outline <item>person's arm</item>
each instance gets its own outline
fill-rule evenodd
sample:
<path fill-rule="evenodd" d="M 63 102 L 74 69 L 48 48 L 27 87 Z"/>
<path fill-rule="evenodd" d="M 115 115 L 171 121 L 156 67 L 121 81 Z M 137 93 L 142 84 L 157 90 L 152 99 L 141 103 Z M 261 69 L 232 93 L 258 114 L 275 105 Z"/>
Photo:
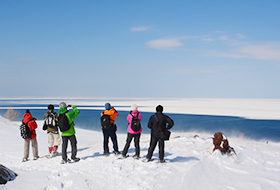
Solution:
<path fill-rule="evenodd" d="M 150 117 L 148 124 L 148 128 L 152 129 L 153 123 L 153 119 L 151 119 L 155 116 L 154 115 Z"/>
<path fill-rule="evenodd" d="M 44 120 L 48 117 L 48 113 L 45 113 L 44 116 Z"/>
<path fill-rule="evenodd" d="M 68 112 L 70 117 L 72 121 L 80 114 L 80 111 L 77 109 L 78 108 L 73 105 L 71 105 L 71 106 L 73 110 L 73 111 Z"/>
<path fill-rule="evenodd" d="M 167 129 L 170 129 L 174 126 L 174 122 L 169 116 L 165 115 L 166 122 L 168 123 Z"/>
<path fill-rule="evenodd" d="M 30 129 L 30 131 L 31 131 L 35 130 L 37 127 L 37 123 L 36 122 L 32 120 L 33 121 L 28 122 L 27 126 L 28 125 Z"/>
<path fill-rule="evenodd" d="M 141 123 L 141 117 L 142 119 L 141 113 L 139 113 L 138 117 Z"/>
<path fill-rule="evenodd" d="M 113 112 L 110 116 L 111 120 L 113 120 L 114 121 L 118 116 L 119 115 L 117 111 L 116 111 L 114 107 L 111 109 Z"/>
<path fill-rule="evenodd" d="M 131 113 L 128 114 L 126 120 L 127 118 L 128 123 L 131 123 L 132 119 Z"/>

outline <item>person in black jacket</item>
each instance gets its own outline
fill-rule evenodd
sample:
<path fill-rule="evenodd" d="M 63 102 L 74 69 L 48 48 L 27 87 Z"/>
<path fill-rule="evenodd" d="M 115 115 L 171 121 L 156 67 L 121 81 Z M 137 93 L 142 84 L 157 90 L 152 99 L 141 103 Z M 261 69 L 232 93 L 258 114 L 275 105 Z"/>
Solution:
<path fill-rule="evenodd" d="M 174 123 L 172 119 L 166 115 L 163 114 L 163 107 L 160 105 L 159 104 L 156 108 L 156 113 L 150 117 L 148 124 L 148 128 L 152 129 L 151 130 L 151 135 L 150 146 L 148 150 L 148 154 L 147 154 L 146 158 L 148 162 L 151 161 L 152 155 L 157 143 L 159 143 L 159 162 L 161 163 L 165 162 L 164 157 L 164 139 L 162 138 L 163 132 L 163 130 L 170 129 L 173 127 Z M 167 128 L 166 125 L 166 124 L 168 124 Z"/>

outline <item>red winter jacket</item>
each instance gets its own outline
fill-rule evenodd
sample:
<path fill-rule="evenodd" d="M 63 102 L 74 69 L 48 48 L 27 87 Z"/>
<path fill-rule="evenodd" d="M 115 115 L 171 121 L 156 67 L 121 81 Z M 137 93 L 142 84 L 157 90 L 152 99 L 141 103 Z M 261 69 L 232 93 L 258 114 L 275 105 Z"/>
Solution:
<path fill-rule="evenodd" d="M 29 127 L 32 134 L 30 139 L 32 139 L 36 138 L 36 133 L 35 129 L 37 128 L 37 123 L 36 123 L 34 118 L 32 117 L 30 113 L 25 113 L 23 117 L 24 117 L 23 122 L 24 124 L 28 122 L 28 124 Z M 27 121 L 31 121 L 29 122 Z"/>

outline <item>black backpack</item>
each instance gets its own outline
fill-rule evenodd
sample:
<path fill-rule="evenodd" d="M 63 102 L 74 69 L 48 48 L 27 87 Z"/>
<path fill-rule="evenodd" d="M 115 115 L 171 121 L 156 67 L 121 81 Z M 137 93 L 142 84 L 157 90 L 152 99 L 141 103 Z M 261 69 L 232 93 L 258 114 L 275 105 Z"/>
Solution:
<path fill-rule="evenodd" d="M 67 116 L 66 115 L 67 112 L 64 113 L 60 114 L 59 113 L 57 124 L 61 132 L 62 132 L 66 131 L 70 129 L 70 124 Z"/>
<path fill-rule="evenodd" d="M 29 127 L 28 124 L 31 120 L 28 121 L 28 122 L 24 124 L 24 123 L 21 124 L 20 129 L 20 133 L 22 138 L 25 139 L 31 138 L 32 133 L 31 132 Z"/>
<path fill-rule="evenodd" d="M 103 130 L 107 130 L 111 128 L 112 127 L 112 123 L 110 122 L 111 118 L 110 120 L 110 115 L 108 115 L 104 114 L 104 113 L 103 111 L 103 115 L 102 115 L 100 119 L 102 128 Z"/>
<path fill-rule="evenodd" d="M 48 115 L 45 121 L 45 125 L 48 127 L 53 128 L 57 126 L 57 122 L 55 116 L 55 114 L 53 113 L 48 112 Z"/>
<path fill-rule="evenodd" d="M 141 128 L 141 126 L 140 119 L 138 117 L 139 113 L 135 116 L 131 113 L 130 113 L 132 117 L 131 127 L 134 132 L 138 132 Z"/>

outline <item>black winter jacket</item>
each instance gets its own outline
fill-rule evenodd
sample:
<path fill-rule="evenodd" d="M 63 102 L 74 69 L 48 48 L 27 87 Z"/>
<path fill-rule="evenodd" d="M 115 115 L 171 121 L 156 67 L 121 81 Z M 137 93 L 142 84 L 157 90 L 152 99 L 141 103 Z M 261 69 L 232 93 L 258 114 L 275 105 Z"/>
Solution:
<path fill-rule="evenodd" d="M 148 128 L 152 129 L 151 130 L 151 133 L 152 137 L 157 138 L 161 137 L 160 136 L 160 133 L 165 129 L 171 129 L 173 127 L 174 123 L 172 119 L 170 117 L 159 112 L 157 112 L 157 113 L 151 116 L 148 123 Z M 166 124 L 168 124 L 167 128 L 166 125 Z"/>

